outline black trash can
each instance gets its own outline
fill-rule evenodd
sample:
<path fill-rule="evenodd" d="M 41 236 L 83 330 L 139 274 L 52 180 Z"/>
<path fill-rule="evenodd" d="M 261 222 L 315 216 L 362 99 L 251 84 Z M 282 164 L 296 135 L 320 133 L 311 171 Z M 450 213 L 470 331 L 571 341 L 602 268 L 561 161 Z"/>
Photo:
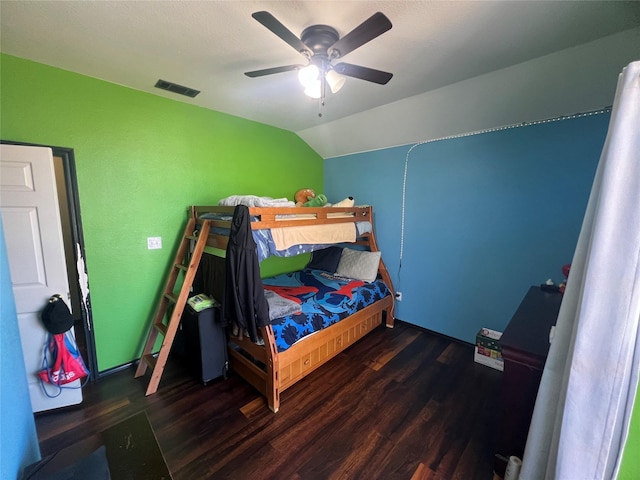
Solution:
<path fill-rule="evenodd" d="M 228 359 L 226 333 L 225 329 L 220 325 L 220 306 L 216 306 L 197 312 L 186 306 L 182 317 L 175 344 L 177 353 L 185 358 L 196 377 L 205 384 L 219 377 L 226 378 L 228 367 Z"/>

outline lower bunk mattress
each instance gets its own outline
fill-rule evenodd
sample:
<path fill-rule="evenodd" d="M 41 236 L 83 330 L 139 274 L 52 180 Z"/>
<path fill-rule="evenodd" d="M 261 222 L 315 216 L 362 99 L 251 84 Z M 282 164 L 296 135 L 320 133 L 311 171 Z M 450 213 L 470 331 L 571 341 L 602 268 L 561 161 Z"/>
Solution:
<path fill-rule="evenodd" d="M 273 319 L 271 323 L 278 351 L 283 352 L 299 340 L 333 324 L 389 295 L 390 291 L 386 284 L 380 279 L 370 283 L 344 277 L 320 270 L 307 269 L 294 272 L 263 279 L 264 288 L 298 304 L 300 309 L 285 316 Z"/>

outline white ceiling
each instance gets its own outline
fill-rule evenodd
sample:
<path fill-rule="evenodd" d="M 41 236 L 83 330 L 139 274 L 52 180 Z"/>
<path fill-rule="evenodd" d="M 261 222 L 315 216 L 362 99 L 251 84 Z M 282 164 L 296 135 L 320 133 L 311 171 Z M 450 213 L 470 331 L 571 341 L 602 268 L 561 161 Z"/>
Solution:
<path fill-rule="evenodd" d="M 325 123 L 584 43 L 640 25 L 640 1 L 194 1 L 0 1 L 0 47 L 3 52 L 147 92 L 298 132 Z M 338 94 L 328 94 L 322 118 L 318 118 L 318 104 L 304 95 L 295 71 L 257 78 L 246 78 L 245 71 L 305 62 L 302 56 L 251 17 L 253 11 L 267 10 L 297 36 L 311 24 L 329 24 L 343 36 L 378 10 L 391 20 L 394 28 L 344 57 L 344 61 L 395 73 L 391 81 L 384 86 L 350 78 Z M 153 88 L 159 78 L 202 91 L 193 99 Z"/>

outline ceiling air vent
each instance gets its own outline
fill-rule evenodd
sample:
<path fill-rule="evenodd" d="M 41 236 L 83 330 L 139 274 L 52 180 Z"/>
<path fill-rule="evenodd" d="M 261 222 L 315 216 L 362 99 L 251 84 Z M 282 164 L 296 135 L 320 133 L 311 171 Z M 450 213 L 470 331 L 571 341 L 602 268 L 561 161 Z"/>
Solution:
<path fill-rule="evenodd" d="M 194 97 L 198 95 L 200 91 L 160 79 L 156 82 L 155 87 L 175 93 L 186 96 L 190 97 Z"/>

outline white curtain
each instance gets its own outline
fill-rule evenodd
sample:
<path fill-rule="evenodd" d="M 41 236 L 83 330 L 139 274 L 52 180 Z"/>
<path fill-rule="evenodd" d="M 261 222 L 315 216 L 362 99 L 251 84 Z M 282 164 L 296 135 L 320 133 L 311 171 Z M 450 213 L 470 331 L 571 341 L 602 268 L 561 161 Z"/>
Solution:
<path fill-rule="evenodd" d="M 553 340 L 540 384 L 519 480 L 558 479 L 614 479 L 618 472 L 637 390 L 640 356 L 640 62 L 633 62 L 624 69 L 619 79 L 607 137 L 599 163 L 574 257 Z"/>

